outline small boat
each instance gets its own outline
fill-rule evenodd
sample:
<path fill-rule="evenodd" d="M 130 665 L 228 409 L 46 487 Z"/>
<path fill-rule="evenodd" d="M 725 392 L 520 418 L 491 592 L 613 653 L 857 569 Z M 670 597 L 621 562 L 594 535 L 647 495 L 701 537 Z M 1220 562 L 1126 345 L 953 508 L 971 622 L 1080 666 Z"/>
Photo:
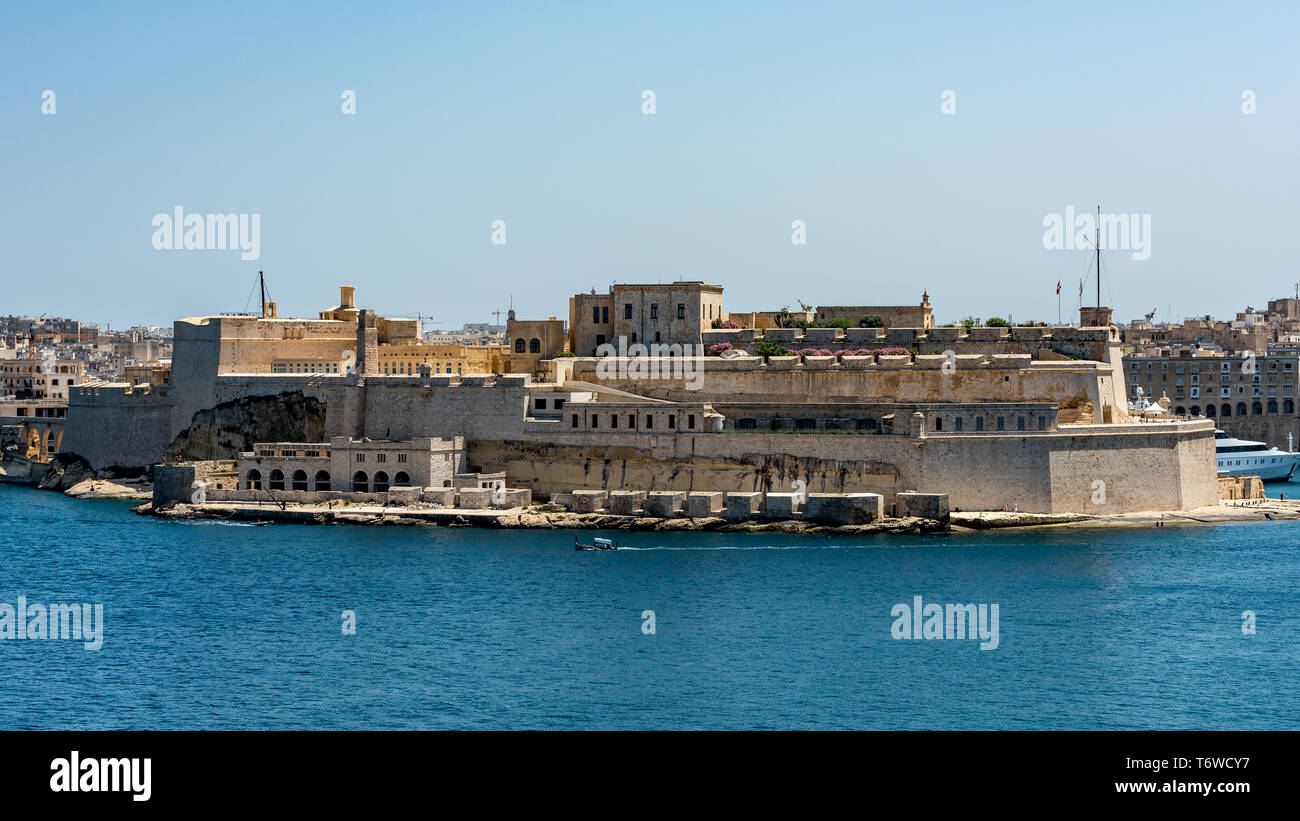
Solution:
<path fill-rule="evenodd" d="M 614 550 L 618 549 L 618 545 L 610 539 L 597 537 L 593 539 L 593 544 L 590 545 L 579 543 L 575 535 L 574 550 Z"/>

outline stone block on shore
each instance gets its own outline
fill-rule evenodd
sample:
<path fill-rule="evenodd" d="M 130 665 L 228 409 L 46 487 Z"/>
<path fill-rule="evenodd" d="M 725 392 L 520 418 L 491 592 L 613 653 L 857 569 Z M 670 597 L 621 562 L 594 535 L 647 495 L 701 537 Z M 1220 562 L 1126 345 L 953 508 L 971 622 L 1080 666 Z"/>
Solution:
<path fill-rule="evenodd" d="M 428 487 L 423 489 L 421 493 L 421 501 L 440 507 L 451 508 L 455 506 L 455 500 L 456 490 L 450 487 L 444 488 L 440 488 Z"/>
<path fill-rule="evenodd" d="M 610 514 L 625 516 L 634 516 L 641 510 L 646 494 L 642 491 L 611 491 L 608 498 L 609 510 Z"/>
<path fill-rule="evenodd" d="M 713 518 L 724 508 L 725 495 L 721 492 L 690 492 L 687 497 L 687 514 L 691 519 Z"/>
<path fill-rule="evenodd" d="M 767 493 L 763 505 L 763 512 L 767 519 L 790 519 L 795 517 L 799 512 L 801 493 Z"/>
<path fill-rule="evenodd" d="M 686 499 L 686 493 L 682 491 L 655 491 L 647 494 L 644 504 L 645 515 L 649 517 L 671 518 L 681 511 Z"/>
<path fill-rule="evenodd" d="M 750 518 L 758 511 L 762 498 L 762 494 L 755 492 L 733 492 L 726 495 L 725 518 L 730 521 L 742 521 Z"/>
<path fill-rule="evenodd" d="M 607 493 L 603 490 L 578 489 L 573 491 L 571 511 L 577 513 L 594 513 L 604 509 L 606 505 Z"/>
<path fill-rule="evenodd" d="M 457 507 L 465 509 L 488 509 L 491 505 L 493 491 L 489 488 L 463 488 L 458 491 L 458 498 Z"/>
<path fill-rule="evenodd" d="M 400 486 L 396 487 L 390 487 L 386 494 L 386 504 L 390 506 L 407 506 L 419 502 L 421 497 L 421 488 L 410 486 Z"/>
<path fill-rule="evenodd" d="M 807 500 L 804 519 L 837 525 L 866 524 L 883 518 L 883 498 L 880 494 L 860 493 L 851 494 L 810 494 Z"/>
<path fill-rule="evenodd" d="M 905 517 L 909 516 L 947 522 L 950 516 L 949 495 L 937 493 L 925 493 L 909 491 L 904 491 L 896 494 L 896 512 L 899 517 Z"/>
<path fill-rule="evenodd" d="M 494 498 L 493 507 L 501 509 L 508 509 L 527 506 L 531 504 L 531 489 L 524 488 L 498 490 Z"/>

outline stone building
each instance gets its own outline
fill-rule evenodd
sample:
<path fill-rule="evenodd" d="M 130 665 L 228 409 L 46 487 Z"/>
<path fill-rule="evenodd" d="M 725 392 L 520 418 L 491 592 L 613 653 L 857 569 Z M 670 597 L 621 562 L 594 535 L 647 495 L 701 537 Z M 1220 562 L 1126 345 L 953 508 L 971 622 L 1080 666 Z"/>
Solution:
<path fill-rule="evenodd" d="M 617 344 L 620 337 L 626 338 L 628 344 L 701 345 L 703 331 L 726 318 L 722 310 L 722 287 L 698 281 L 680 281 L 669 284 L 614 284 L 608 294 L 579 294 L 570 299 L 570 351 L 580 356 L 592 356 L 601 344 Z"/>
<path fill-rule="evenodd" d="M 537 375 L 542 373 L 541 363 L 546 360 L 553 359 L 566 351 L 569 341 L 565 322 L 554 317 L 543 320 L 520 320 L 515 317 L 515 312 L 512 308 L 508 313 L 507 330 L 508 347 L 506 356 L 507 364 L 506 373 L 525 373 Z"/>
<path fill-rule="evenodd" d="M 84 383 L 84 362 L 74 359 L 63 359 L 45 356 L 34 359 L 10 359 L 0 360 L 0 396 L 22 399 L 49 399 L 66 401 L 69 396 L 69 388 Z"/>
<path fill-rule="evenodd" d="M 918 306 L 873 306 L 869 305 L 847 306 L 817 306 L 814 315 L 814 321 L 823 325 L 837 319 L 847 319 L 856 327 L 866 317 L 879 317 L 886 328 L 899 327 L 929 329 L 933 326 L 933 316 L 927 290 Z"/>
<path fill-rule="evenodd" d="M 256 443 L 252 452 L 241 453 L 238 462 L 239 490 L 301 491 L 331 491 L 355 493 L 383 493 L 394 487 L 452 487 L 454 477 L 462 472 L 464 461 L 464 439 L 457 437 L 447 439 L 423 437 L 400 441 L 382 441 L 336 436 L 326 443 Z"/>

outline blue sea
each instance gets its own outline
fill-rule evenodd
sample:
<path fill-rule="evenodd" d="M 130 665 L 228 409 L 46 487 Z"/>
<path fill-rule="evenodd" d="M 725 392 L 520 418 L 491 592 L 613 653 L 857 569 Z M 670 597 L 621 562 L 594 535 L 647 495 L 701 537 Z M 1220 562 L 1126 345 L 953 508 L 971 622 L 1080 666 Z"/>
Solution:
<path fill-rule="evenodd" d="M 1300 729 L 1300 522 L 876 537 L 614 533 L 630 550 L 574 553 L 573 532 L 393 527 L 270 525 L 162 521 L 130 513 L 131 503 L 79 500 L 23 487 L 0 486 L 0 603 L 96 603 L 104 605 L 104 645 L 96 651 L 70 640 L 0 640 L 0 729 L 734 729 L 738 728 L 989 729 Z M 984 651 L 977 640 L 893 639 L 894 606 L 923 602 L 999 605 L 998 647 Z M 355 635 L 344 634 L 343 611 L 355 612 Z M 1244 611 L 1254 613 L 1255 633 L 1243 633 Z"/>

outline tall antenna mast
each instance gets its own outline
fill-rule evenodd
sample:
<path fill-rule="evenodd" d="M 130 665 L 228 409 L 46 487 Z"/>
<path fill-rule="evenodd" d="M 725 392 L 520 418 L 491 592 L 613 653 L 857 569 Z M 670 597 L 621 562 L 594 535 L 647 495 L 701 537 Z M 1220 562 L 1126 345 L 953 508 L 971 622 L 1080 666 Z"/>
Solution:
<path fill-rule="evenodd" d="M 261 297 L 261 314 L 262 318 L 266 318 L 266 296 L 263 272 L 259 269 L 259 281 Z"/>
<path fill-rule="evenodd" d="M 1097 270 L 1096 295 L 1096 304 L 1097 308 L 1096 321 L 1100 326 L 1100 277 L 1101 273 L 1100 266 L 1100 253 L 1101 247 L 1100 230 L 1101 222 L 1100 205 L 1097 206 L 1096 249 L 1096 266 Z"/>

